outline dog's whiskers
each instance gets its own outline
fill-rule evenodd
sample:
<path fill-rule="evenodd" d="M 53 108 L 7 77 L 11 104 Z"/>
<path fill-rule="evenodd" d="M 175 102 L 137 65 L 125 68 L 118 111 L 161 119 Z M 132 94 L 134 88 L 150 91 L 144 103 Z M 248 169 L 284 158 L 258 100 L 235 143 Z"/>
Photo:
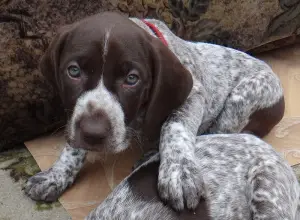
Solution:
<path fill-rule="evenodd" d="M 141 137 L 140 133 L 136 130 L 132 128 L 128 127 L 127 128 L 128 135 L 133 139 L 131 140 L 134 140 L 138 148 L 143 152 L 144 152 L 143 145 L 142 137 Z M 130 143 L 129 148 L 132 149 L 133 149 L 132 145 Z"/>
<path fill-rule="evenodd" d="M 60 130 L 66 127 L 66 125 L 62 125 L 64 126 L 61 126 L 54 130 L 50 135 L 51 136 L 52 136 L 59 132 L 59 130 Z"/>

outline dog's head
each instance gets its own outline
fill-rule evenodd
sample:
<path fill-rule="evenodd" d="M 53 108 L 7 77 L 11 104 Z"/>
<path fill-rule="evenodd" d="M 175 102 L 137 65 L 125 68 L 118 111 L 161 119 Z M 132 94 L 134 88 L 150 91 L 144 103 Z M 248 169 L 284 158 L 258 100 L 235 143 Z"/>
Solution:
<path fill-rule="evenodd" d="M 41 61 L 40 68 L 46 79 L 52 83 L 60 95 L 66 111 L 71 112 L 68 128 L 68 140 L 72 146 L 96 150 L 104 150 L 114 152 L 119 152 L 127 147 L 128 133 L 129 127 L 137 118 L 142 119 L 142 128 L 144 135 L 150 139 L 158 137 L 162 123 L 171 112 L 185 101 L 192 87 L 192 77 L 172 52 L 158 39 L 149 34 L 129 19 L 117 13 L 107 12 L 92 16 L 73 24 L 63 27 L 52 41 Z"/>

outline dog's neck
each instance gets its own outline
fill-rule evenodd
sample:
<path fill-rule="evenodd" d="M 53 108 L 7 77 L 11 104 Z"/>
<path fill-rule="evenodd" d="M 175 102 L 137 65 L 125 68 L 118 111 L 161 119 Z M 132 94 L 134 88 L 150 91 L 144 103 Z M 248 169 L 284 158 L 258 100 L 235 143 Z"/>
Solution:
<path fill-rule="evenodd" d="M 168 46 L 168 44 L 164 36 L 160 30 L 156 27 L 156 25 L 150 22 L 143 19 L 142 18 L 142 22 L 146 24 L 159 39 L 163 42 L 165 46 Z"/>
<path fill-rule="evenodd" d="M 163 21 L 152 19 L 144 19 L 145 21 L 154 25 L 159 32 L 161 32 L 168 45 L 168 47 L 177 57 L 184 66 L 192 73 L 199 71 L 199 69 L 196 64 L 200 62 L 199 60 L 202 60 L 199 58 L 200 54 L 197 58 L 197 60 L 192 60 L 192 56 L 189 56 L 189 55 L 193 49 L 193 44 L 188 43 L 174 34 L 171 30 Z M 129 19 L 139 26 L 141 28 L 148 32 L 151 36 L 158 38 L 158 36 L 143 20 L 138 18 L 130 17 Z M 191 62 L 187 63 L 185 61 L 187 57 L 187 54 Z M 199 65 L 202 66 L 202 64 Z"/>

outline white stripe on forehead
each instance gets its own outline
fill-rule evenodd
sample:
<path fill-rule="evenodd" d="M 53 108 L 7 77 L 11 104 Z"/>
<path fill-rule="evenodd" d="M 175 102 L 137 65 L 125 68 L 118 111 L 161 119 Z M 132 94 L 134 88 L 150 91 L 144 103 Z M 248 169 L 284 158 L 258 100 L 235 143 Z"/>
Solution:
<path fill-rule="evenodd" d="M 113 28 L 115 28 L 118 23 L 116 23 L 110 26 L 110 27 L 106 29 L 103 41 L 103 48 L 102 61 L 103 59 L 102 71 L 99 83 L 98 84 L 98 88 L 100 84 L 103 84 L 104 86 L 103 82 L 104 66 L 105 68 L 106 58 L 108 53 L 109 41 Z"/>
<path fill-rule="evenodd" d="M 103 49 L 102 59 L 103 59 L 102 73 L 101 78 L 104 72 L 104 66 L 106 61 L 106 57 L 108 52 L 109 39 L 111 31 L 113 27 L 112 27 L 107 30 L 106 31 L 104 36 Z"/>
<path fill-rule="evenodd" d="M 106 57 L 108 53 L 109 40 L 111 32 L 113 28 L 113 26 L 111 26 L 111 27 L 107 29 L 104 36 L 103 45 L 103 51 L 102 58 L 103 62 L 102 67 L 102 71 L 99 82 L 98 81 L 98 86 L 97 86 L 98 88 L 102 86 L 104 86 L 103 81 L 104 68 L 105 66 L 106 61 Z"/>
<path fill-rule="evenodd" d="M 103 62 L 102 71 L 102 76 L 104 72 L 105 61 L 106 63 L 106 57 L 108 53 L 109 39 L 111 35 L 112 30 L 117 26 L 120 22 L 118 22 L 113 24 L 108 28 L 106 29 L 103 42 L 103 51 L 102 58 Z"/>
<path fill-rule="evenodd" d="M 108 53 L 109 41 L 111 35 L 112 29 L 119 23 L 116 23 L 110 26 L 110 27 L 106 29 L 103 41 L 103 48 L 102 61 L 103 59 L 102 71 L 100 79 L 100 82 L 97 84 L 99 85 L 103 79 L 104 69 L 106 61 L 106 58 Z"/>

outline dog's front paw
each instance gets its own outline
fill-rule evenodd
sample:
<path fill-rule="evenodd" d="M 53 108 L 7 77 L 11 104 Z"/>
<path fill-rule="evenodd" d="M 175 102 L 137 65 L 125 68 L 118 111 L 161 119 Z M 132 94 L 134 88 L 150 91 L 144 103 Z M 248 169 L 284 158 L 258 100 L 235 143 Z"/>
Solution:
<path fill-rule="evenodd" d="M 203 180 L 201 174 L 200 176 L 199 168 L 193 160 L 184 159 L 179 163 L 169 163 L 163 162 L 160 166 L 158 181 L 158 187 L 159 193 L 161 198 L 171 205 L 176 211 L 181 211 L 185 208 L 185 204 L 188 209 L 195 209 L 197 206 L 203 192 Z"/>
<path fill-rule="evenodd" d="M 56 201 L 66 188 L 68 184 L 64 174 L 63 176 L 58 170 L 57 172 L 51 169 L 48 170 L 43 172 L 39 173 L 28 179 L 28 180 L 24 188 L 25 193 L 32 199 L 38 201 L 42 201 L 51 202 Z"/>

